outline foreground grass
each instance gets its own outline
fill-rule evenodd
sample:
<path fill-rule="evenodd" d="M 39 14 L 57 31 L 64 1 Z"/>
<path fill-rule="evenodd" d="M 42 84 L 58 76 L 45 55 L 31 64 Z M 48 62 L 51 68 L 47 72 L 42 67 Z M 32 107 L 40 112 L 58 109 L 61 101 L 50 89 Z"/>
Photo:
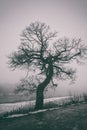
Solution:
<path fill-rule="evenodd" d="M 0 130 L 87 130 L 87 104 L 85 103 L 79 103 L 81 104 L 76 104 L 63 107 L 60 108 L 55 110 L 48 110 L 48 111 L 35 114 L 30 114 L 26 116 L 22 117 L 14 118 L 7 119 L 9 118 L 1 119 L 0 120 Z"/>
<path fill-rule="evenodd" d="M 71 94 L 68 98 L 63 98 L 59 101 L 55 99 L 57 98 L 55 98 L 51 100 L 53 101 L 49 100 L 48 101 L 44 103 L 44 105 L 43 109 L 58 108 L 63 107 L 74 104 L 75 106 L 75 104 L 84 103 L 84 102 L 87 103 L 87 94 L 82 94 L 84 95 L 76 95 L 72 96 Z M 16 103 L 17 107 L 16 109 L 12 108 L 13 109 L 9 111 L 9 110 L 6 112 L 4 112 L 0 114 L 0 118 L 4 118 L 12 115 L 21 114 L 28 114 L 33 111 L 34 111 L 34 104 L 32 103 L 28 104 L 25 104 L 23 107 L 21 103 L 21 106 L 17 104 Z"/>

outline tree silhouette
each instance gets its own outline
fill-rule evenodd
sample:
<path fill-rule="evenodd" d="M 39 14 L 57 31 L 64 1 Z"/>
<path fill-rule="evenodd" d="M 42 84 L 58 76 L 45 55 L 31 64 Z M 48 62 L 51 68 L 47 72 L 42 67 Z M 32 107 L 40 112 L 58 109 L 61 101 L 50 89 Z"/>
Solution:
<path fill-rule="evenodd" d="M 87 54 L 87 48 L 84 44 L 83 46 L 81 39 L 75 39 L 75 38 L 71 40 L 67 38 L 59 38 L 57 41 L 57 32 L 52 32 L 50 31 L 50 27 L 45 24 L 46 23 L 35 22 L 33 23 L 31 23 L 29 27 L 25 27 L 27 28 L 22 32 L 21 38 L 22 36 L 20 47 L 19 45 L 18 51 L 12 53 L 9 57 L 9 63 L 10 67 L 14 69 L 19 67 L 20 68 L 27 68 L 38 70 L 39 70 L 40 74 L 39 72 L 36 77 L 39 76 L 38 81 L 37 83 L 31 82 L 33 81 L 33 77 L 29 84 L 28 84 L 32 91 L 35 87 L 36 89 L 36 102 L 35 109 L 42 109 L 43 107 L 44 91 L 50 82 L 55 86 L 55 83 L 53 82 L 53 78 L 58 77 L 56 78 L 62 79 L 66 79 L 68 78 L 73 79 L 73 78 L 75 71 L 67 65 L 70 65 L 74 60 L 78 63 L 86 58 Z M 26 90 L 25 85 L 21 87 L 22 89 Z M 43 77 L 41 81 L 40 79 L 41 75 L 44 75 L 44 79 Z"/>

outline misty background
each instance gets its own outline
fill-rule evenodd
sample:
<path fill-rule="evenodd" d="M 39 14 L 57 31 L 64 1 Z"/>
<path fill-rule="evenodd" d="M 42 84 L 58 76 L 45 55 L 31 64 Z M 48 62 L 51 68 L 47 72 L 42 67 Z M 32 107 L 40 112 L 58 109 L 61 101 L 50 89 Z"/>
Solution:
<path fill-rule="evenodd" d="M 87 0 L 0 0 L 0 95 L 4 95 L 9 94 L 11 95 L 16 85 L 20 80 L 22 78 L 26 76 L 26 71 L 17 69 L 14 71 L 11 70 L 8 65 L 8 60 L 7 56 L 13 52 L 14 51 L 16 51 L 21 41 L 21 37 L 20 36 L 23 30 L 32 22 L 37 21 L 44 22 L 51 27 L 52 30 L 54 30 L 58 31 L 58 38 L 66 36 L 66 37 L 73 38 L 81 38 L 83 43 L 87 45 Z M 77 76 L 76 80 L 74 84 L 70 84 L 70 81 L 57 81 L 59 86 L 55 89 L 49 90 L 47 94 L 49 97 L 54 96 L 63 96 L 69 94 L 70 92 L 77 93 L 87 93 L 87 60 L 86 62 L 85 60 L 83 65 L 72 64 L 72 67 L 77 69 Z"/>

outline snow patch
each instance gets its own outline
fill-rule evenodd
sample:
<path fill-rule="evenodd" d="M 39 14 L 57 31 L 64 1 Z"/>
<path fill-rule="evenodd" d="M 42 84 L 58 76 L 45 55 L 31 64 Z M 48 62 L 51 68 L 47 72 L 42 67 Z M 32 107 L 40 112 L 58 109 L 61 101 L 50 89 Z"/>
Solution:
<path fill-rule="evenodd" d="M 7 117 L 3 117 L 6 118 L 11 118 L 20 117 L 28 115 L 29 114 L 13 114 L 15 115 L 10 115 Z"/>
<path fill-rule="evenodd" d="M 34 114 L 47 111 L 49 109 L 42 109 L 44 110 L 39 110 L 31 112 L 28 113 L 30 114 Z"/>

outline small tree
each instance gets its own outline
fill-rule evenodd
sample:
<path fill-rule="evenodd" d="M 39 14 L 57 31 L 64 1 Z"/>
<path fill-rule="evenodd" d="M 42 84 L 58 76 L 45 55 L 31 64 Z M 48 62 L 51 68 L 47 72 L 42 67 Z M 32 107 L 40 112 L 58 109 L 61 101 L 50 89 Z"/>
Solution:
<path fill-rule="evenodd" d="M 86 58 L 87 52 L 87 47 L 82 44 L 81 39 L 75 39 L 70 40 L 67 38 L 61 38 L 57 40 L 54 41 L 54 37 L 56 40 L 57 34 L 57 32 L 52 32 L 50 31 L 50 27 L 45 24 L 46 23 L 35 22 L 33 23 L 31 23 L 29 27 L 28 27 L 23 31 L 21 37 L 22 35 L 21 43 L 19 47 L 17 52 L 12 53 L 9 57 L 9 61 L 10 67 L 15 69 L 16 68 L 18 67 L 23 68 L 27 68 L 38 70 L 39 70 L 40 73 L 38 74 L 39 78 L 42 74 L 45 77 L 41 80 L 38 79 L 38 80 L 37 84 L 36 82 L 31 84 L 31 82 L 29 83 L 29 87 L 32 88 L 36 88 L 36 102 L 35 109 L 42 109 L 43 107 L 43 101 L 44 97 L 43 92 L 50 82 L 55 86 L 54 81 L 53 83 L 53 78 L 66 79 L 68 78 L 73 79 L 73 78 L 75 71 L 67 65 L 71 63 L 74 61 L 74 60 L 78 62 L 78 63 L 85 58 Z M 21 87 L 24 88 L 25 85 Z M 26 89 L 27 88 L 23 89 L 26 90 Z M 33 81 L 32 79 L 31 81 Z"/>

